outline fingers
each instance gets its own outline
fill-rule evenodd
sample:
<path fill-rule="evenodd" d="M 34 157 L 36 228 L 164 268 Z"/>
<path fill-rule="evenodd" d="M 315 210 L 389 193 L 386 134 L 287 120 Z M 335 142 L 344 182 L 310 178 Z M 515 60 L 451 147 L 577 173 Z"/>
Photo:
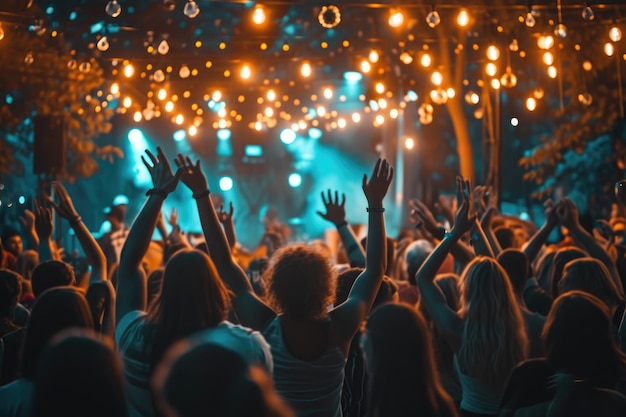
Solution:
<path fill-rule="evenodd" d="M 374 178 L 378 176 L 382 165 L 383 160 L 379 158 L 376 163 L 372 174 L 372 178 Z"/>
<path fill-rule="evenodd" d="M 343 207 L 345 205 L 345 201 L 346 199 L 345 193 L 342 193 L 342 200 L 340 205 Z"/>
<path fill-rule="evenodd" d="M 158 161 L 154 154 L 148 149 L 146 149 L 145 152 L 148 157 L 149 157 L 151 162 L 152 162 L 152 166 L 156 165 Z M 143 155 L 142 158 L 143 160 Z"/>
<path fill-rule="evenodd" d="M 326 198 L 325 193 L 323 190 L 321 193 L 321 197 L 324 204 L 324 205 L 328 205 L 328 202 Z"/>
<path fill-rule="evenodd" d="M 234 212 L 234 207 L 232 201 L 229 204 L 229 215 L 231 218 Z"/>

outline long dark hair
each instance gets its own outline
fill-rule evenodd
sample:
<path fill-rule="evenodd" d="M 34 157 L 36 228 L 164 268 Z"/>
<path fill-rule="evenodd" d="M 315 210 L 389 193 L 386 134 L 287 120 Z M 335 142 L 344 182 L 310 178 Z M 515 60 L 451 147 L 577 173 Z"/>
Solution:
<path fill-rule="evenodd" d="M 165 268 L 161 291 L 156 301 L 151 305 L 148 320 L 150 325 L 146 326 L 147 336 L 146 340 L 151 342 L 150 361 L 152 369 L 158 362 L 166 350 L 172 343 L 197 331 L 205 328 L 214 327 L 227 318 L 230 307 L 230 294 L 221 280 L 213 263 L 206 253 L 196 250 L 183 250 L 176 253 L 168 262 Z"/>
<path fill-rule="evenodd" d="M 43 292 L 35 301 L 27 328 L 22 354 L 21 377 L 35 379 L 41 353 L 52 337 L 62 330 L 72 327 L 88 328 L 93 329 L 94 324 L 88 303 L 83 292 L 75 287 L 55 287 Z"/>
<path fill-rule="evenodd" d="M 456 416 L 456 411 L 451 399 L 441 386 L 435 363 L 429 332 L 424 318 L 419 312 L 407 305 L 399 304 L 384 304 L 374 310 L 367 321 L 365 333 L 365 360 L 370 377 L 368 381 L 369 417 L 406 416 L 441 417 Z"/>
<path fill-rule="evenodd" d="M 618 347 L 613 334 L 609 309 L 600 299 L 588 293 L 581 291 L 569 291 L 556 299 L 548 316 L 542 333 L 548 361 L 556 370 L 562 370 L 592 382 L 594 386 L 613 389 L 618 380 L 626 376 L 626 355 Z"/>

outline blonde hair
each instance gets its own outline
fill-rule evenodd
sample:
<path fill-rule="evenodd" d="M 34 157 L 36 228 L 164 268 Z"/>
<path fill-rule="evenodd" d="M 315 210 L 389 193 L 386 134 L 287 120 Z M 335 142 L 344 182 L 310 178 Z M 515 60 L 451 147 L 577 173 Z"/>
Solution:
<path fill-rule="evenodd" d="M 513 368 L 528 356 L 528 342 L 523 319 L 510 282 L 504 269 L 493 259 L 484 257 L 476 257 L 465 269 L 461 277 L 460 284 L 461 295 L 459 315 L 464 319 L 464 326 L 458 358 L 463 373 L 493 385 L 504 384 Z"/>

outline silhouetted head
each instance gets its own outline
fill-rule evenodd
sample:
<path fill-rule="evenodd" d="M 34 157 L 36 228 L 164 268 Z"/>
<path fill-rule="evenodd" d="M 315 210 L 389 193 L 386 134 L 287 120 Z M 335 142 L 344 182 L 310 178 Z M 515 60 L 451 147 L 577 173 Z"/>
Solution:
<path fill-rule="evenodd" d="M 612 279 L 608 270 L 603 263 L 594 258 L 588 257 L 572 260 L 564 266 L 563 272 L 563 276 L 559 283 L 559 293 L 564 293 L 574 290 L 584 291 L 593 295 L 602 301 L 611 309 L 619 305 L 622 301 L 618 291 L 617 287 Z"/>
<path fill-rule="evenodd" d="M 49 260 L 41 263 L 34 269 L 31 277 L 33 292 L 36 298 L 45 291 L 51 288 L 63 286 L 70 286 L 75 285 L 76 282 L 73 268 L 68 264 L 64 262 L 56 260 Z"/>
<path fill-rule="evenodd" d="M 588 293 L 580 291 L 570 291 L 559 296 L 555 301 L 546 320 L 542 335 L 544 342 L 547 359 L 555 369 L 573 374 L 579 378 L 591 380 L 594 385 L 613 389 L 619 378 L 626 376 L 626 355 L 620 351 L 615 341 L 608 307 L 596 297 Z"/>
<path fill-rule="evenodd" d="M 499 244 L 502 249 L 515 248 L 517 247 L 515 232 L 511 228 L 503 226 L 503 227 L 494 228 L 493 232 Z"/>
<path fill-rule="evenodd" d="M 408 281 L 413 285 L 416 285 L 416 273 L 434 249 L 433 244 L 429 241 L 422 239 L 413 242 L 405 249 L 405 262 L 407 270 Z"/>
<path fill-rule="evenodd" d="M 305 245 L 300 244 L 280 248 L 270 260 L 270 263 L 264 274 L 264 279 L 267 284 L 268 295 L 274 307 L 281 313 L 288 314 L 304 318 L 322 318 L 327 316 L 327 307 L 333 304 L 335 293 L 335 275 L 329 258 L 318 251 Z"/>
<path fill-rule="evenodd" d="M 554 266 L 552 271 L 550 291 L 555 299 L 558 295 L 558 288 L 559 282 L 562 278 L 564 269 L 566 264 L 573 260 L 589 256 L 584 251 L 576 247 L 571 246 L 557 250 L 553 262 Z"/>
<path fill-rule="evenodd" d="M 355 267 L 347 269 L 339 273 L 337 277 L 335 300 L 334 305 L 336 306 L 346 301 L 354 283 L 360 274 L 363 272 L 364 268 Z M 390 277 L 384 276 L 380 287 L 372 306 L 372 310 L 376 307 L 384 303 L 397 301 L 399 287 Z"/>
<path fill-rule="evenodd" d="M 214 344 L 192 342 L 187 339 L 175 344 L 169 349 L 153 375 L 152 384 L 158 410 L 166 417 L 189 417 L 204 416 L 227 417 L 289 417 L 293 415 L 277 396 L 270 384 L 268 390 L 261 384 L 267 384 L 269 379 L 267 375 L 263 376 L 263 371 L 254 367 L 250 368 L 242 357 L 233 351 Z"/>
<path fill-rule="evenodd" d="M 515 294 L 519 297 L 522 295 L 524 287 L 528 278 L 529 264 L 528 258 L 525 253 L 517 249 L 509 248 L 498 254 L 497 260 L 506 272 L 511 282 Z"/>
<path fill-rule="evenodd" d="M 450 415 L 453 408 L 451 401 L 440 385 L 439 378 L 434 359 L 430 334 L 425 320 L 419 312 L 407 305 L 387 303 L 373 310 L 367 321 L 361 341 L 361 346 L 369 378 L 368 396 L 371 415 L 380 416 L 405 415 L 443 416 Z"/>
<path fill-rule="evenodd" d="M 53 416 L 76 417 L 89 416 L 96 417 L 127 416 L 128 412 L 121 360 L 111 341 L 92 331 L 76 328 L 61 332 L 54 337 L 52 343 L 46 348 L 41 356 L 34 397 L 32 417 L 44 417 Z"/>
<path fill-rule="evenodd" d="M 88 303 L 82 290 L 67 286 L 52 288 L 42 293 L 36 300 L 33 306 L 24 341 L 22 360 L 22 377 L 32 379 L 37 375 L 38 365 L 42 351 L 52 338 L 61 331 L 72 327 L 76 327 L 93 329 L 94 324 Z"/>

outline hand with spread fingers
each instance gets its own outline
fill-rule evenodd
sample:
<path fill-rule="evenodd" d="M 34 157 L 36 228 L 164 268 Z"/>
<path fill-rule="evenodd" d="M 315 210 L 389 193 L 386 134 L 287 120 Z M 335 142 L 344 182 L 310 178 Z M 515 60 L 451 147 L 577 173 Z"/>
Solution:
<path fill-rule="evenodd" d="M 72 200 L 64 186 L 59 182 L 54 182 L 52 186 L 58 201 L 56 204 L 53 200 L 49 195 L 45 195 L 45 199 L 52 205 L 59 216 L 69 221 L 73 221 L 79 217 L 79 215 L 74 207 Z"/>
<path fill-rule="evenodd" d="M 433 214 L 427 206 L 421 201 L 417 199 L 412 199 L 408 202 L 411 208 L 411 216 L 417 216 L 418 220 L 421 221 L 424 228 L 427 232 L 434 236 L 437 236 L 441 230 L 437 221 Z"/>
<path fill-rule="evenodd" d="M 362 188 L 367 199 L 369 209 L 382 209 L 383 205 L 383 200 L 387 192 L 393 178 L 394 171 L 386 159 L 378 159 L 375 165 L 371 178 L 368 180 L 367 175 L 363 174 Z"/>
<path fill-rule="evenodd" d="M 35 228 L 40 240 L 44 240 L 49 239 L 52 235 L 53 227 L 53 223 L 52 210 L 49 208 L 45 208 L 40 206 L 36 209 L 35 216 Z"/>
<path fill-rule="evenodd" d="M 208 181 L 200 166 L 200 162 L 198 159 L 195 164 L 194 164 L 189 157 L 179 153 L 175 160 L 175 162 L 181 173 L 181 181 L 191 190 L 194 195 L 208 191 Z"/>
<path fill-rule="evenodd" d="M 458 208 L 455 217 L 454 225 L 451 232 L 459 237 L 468 232 L 475 223 L 477 216 L 473 209 L 471 187 L 470 182 L 465 180 L 461 177 L 457 177 L 457 200 Z"/>
<path fill-rule="evenodd" d="M 181 174 L 178 171 L 175 175 L 172 169 L 170 163 L 160 147 L 157 147 L 157 154 L 156 156 L 148 150 L 145 151 L 147 157 L 149 161 L 142 155 L 141 157 L 142 161 L 148 170 L 151 176 L 156 194 L 162 194 L 164 197 L 175 189 L 178 183 Z"/>
<path fill-rule="evenodd" d="M 344 222 L 346 217 L 345 208 L 345 193 L 341 193 L 341 202 L 338 191 L 334 191 L 334 199 L 331 189 L 328 189 L 326 193 L 323 191 L 320 193 L 327 213 L 323 213 L 317 210 L 317 214 L 324 219 L 336 225 L 336 226 Z"/>

